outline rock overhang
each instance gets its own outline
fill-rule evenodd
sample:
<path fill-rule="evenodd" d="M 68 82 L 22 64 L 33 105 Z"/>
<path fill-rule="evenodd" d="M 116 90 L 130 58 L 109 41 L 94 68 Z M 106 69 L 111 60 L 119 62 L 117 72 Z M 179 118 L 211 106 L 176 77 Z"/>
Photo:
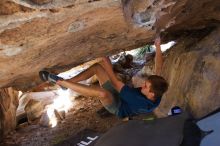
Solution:
<path fill-rule="evenodd" d="M 153 41 L 156 33 L 161 32 L 164 37 L 168 38 L 175 38 L 178 33 L 207 27 L 219 25 L 220 15 L 219 2 L 208 0 L 203 1 L 193 0 L 185 0 L 181 1 L 171 0 L 167 1 L 163 0 L 106 0 L 92 1 L 86 0 L 82 1 L 76 0 L 65 1 L 57 0 L 50 1 L 46 0 L 27 0 L 23 1 L 19 0 L 5 0 L 1 2 L 1 7 L 8 11 L 10 11 L 3 6 L 9 3 L 13 4 L 13 9 L 16 5 L 17 10 L 9 13 L 1 13 L 0 18 L 0 65 L 1 69 L 0 74 L 1 87 L 13 86 L 19 89 L 27 89 L 37 85 L 41 82 L 37 74 L 41 69 L 46 68 L 57 73 L 71 68 L 79 64 L 97 57 L 112 54 L 124 50 L 133 49 Z"/>

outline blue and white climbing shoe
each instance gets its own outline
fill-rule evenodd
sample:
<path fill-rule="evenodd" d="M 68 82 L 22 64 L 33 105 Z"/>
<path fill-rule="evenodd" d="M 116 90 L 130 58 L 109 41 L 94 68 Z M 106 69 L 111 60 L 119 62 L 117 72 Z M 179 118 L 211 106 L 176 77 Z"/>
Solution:
<path fill-rule="evenodd" d="M 48 77 L 48 81 L 52 83 L 56 83 L 58 80 L 62 80 L 64 79 L 54 74 L 49 74 Z"/>
<path fill-rule="evenodd" d="M 54 74 L 52 74 L 46 71 L 41 71 L 40 70 L 39 75 L 42 81 L 48 81 L 51 83 L 57 84 L 55 83 L 59 80 L 64 80 L 64 79 Z M 62 86 L 60 86 L 63 90 L 67 90 L 68 89 Z"/>
<path fill-rule="evenodd" d="M 49 72 L 45 71 L 40 71 L 39 74 L 40 79 L 43 81 L 48 81 L 48 78 Z"/>
<path fill-rule="evenodd" d="M 58 80 L 62 80 L 64 79 L 54 74 L 52 74 L 46 71 L 41 71 L 40 70 L 39 75 L 42 81 L 48 81 L 52 83 L 56 83 Z"/>

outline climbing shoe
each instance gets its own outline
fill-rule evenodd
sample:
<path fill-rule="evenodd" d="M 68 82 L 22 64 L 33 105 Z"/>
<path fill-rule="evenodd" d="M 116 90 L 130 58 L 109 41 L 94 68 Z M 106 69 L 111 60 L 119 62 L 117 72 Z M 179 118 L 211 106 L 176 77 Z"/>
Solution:
<path fill-rule="evenodd" d="M 40 71 L 39 74 L 40 79 L 43 81 L 48 81 L 49 72 L 45 71 Z"/>
<path fill-rule="evenodd" d="M 41 79 L 41 80 L 46 81 L 48 81 L 52 83 L 56 83 L 58 80 L 62 80 L 64 79 L 54 74 L 52 74 L 46 71 L 41 71 L 40 70 L 39 75 Z"/>
<path fill-rule="evenodd" d="M 48 81 L 54 83 L 55 83 L 59 80 L 64 80 L 64 79 L 54 74 L 49 74 L 48 77 Z"/>
<path fill-rule="evenodd" d="M 64 79 L 54 74 L 52 74 L 46 71 L 41 71 L 40 70 L 39 75 L 42 81 L 48 81 L 51 83 L 57 84 L 55 83 L 59 80 L 64 80 Z M 60 86 L 63 90 L 67 90 L 68 89 L 62 86 Z"/>

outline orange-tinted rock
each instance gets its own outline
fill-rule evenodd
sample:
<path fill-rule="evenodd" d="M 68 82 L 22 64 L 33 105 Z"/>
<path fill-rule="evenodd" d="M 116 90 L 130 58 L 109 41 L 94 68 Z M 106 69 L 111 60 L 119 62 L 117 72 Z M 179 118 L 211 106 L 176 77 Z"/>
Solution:
<path fill-rule="evenodd" d="M 32 99 L 30 99 L 30 100 L 25 107 L 26 108 L 24 108 L 27 115 L 28 121 L 31 122 L 41 117 L 42 114 L 44 109 L 44 104 L 43 106 L 42 102 Z"/>
<path fill-rule="evenodd" d="M 110 0 L 94 1 L 90 2 L 86 1 L 64 1 L 58 0 L 54 1 L 46 0 L 35 0 L 36 4 L 31 3 L 29 0 L 16 0 L 16 2 L 6 1 L 2 1 L 0 10 L 2 14 L 7 14 L 7 17 L 0 16 L 0 66 L 3 71 L 0 74 L 1 88 L 11 86 L 24 90 L 36 86 L 41 82 L 38 76 L 38 72 L 42 69 L 47 68 L 51 71 L 59 72 L 67 70 L 75 66 L 98 57 L 113 54 L 124 50 L 128 50 L 143 46 L 148 43 L 152 43 L 155 37 L 156 31 L 162 31 L 167 40 L 180 37 L 187 30 L 194 30 L 210 26 L 216 26 L 220 20 L 219 11 L 219 1 L 213 1 L 209 0 L 203 1 L 196 0 L 166 1 L 161 0 L 155 1 L 143 0 L 135 1 L 127 0 L 122 2 Z M 35 11 L 23 11 L 21 7 L 25 7 Z"/>
<path fill-rule="evenodd" d="M 18 92 L 14 90 L 11 88 L 7 88 L 3 89 L 0 89 L 0 141 L 1 141 L 3 137 L 9 133 L 11 131 L 15 129 L 16 125 L 16 110 L 18 106 Z"/>
<path fill-rule="evenodd" d="M 19 5 L 15 3 L 8 0 L 1 0 L 0 3 L 0 15 L 11 15 L 17 12 L 30 12 L 31 10 L 31 9 L 21 5 Z"/>

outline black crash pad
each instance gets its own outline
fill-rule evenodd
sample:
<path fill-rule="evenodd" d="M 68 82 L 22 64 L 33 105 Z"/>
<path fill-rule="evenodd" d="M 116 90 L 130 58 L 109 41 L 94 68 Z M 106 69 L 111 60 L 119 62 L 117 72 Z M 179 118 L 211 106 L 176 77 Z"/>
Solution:
<path fill-rule="evenodd" d="M 112 128 L 107 132 L 103 135 L 100 138 L 96 143 L 95 146 L 178 146 L 181 144 L 183 137 L 183 131 L 184 123 L 188 115 L 183 113 L 183 114 L 175 116 L 168 117 L 149 121 L 137 120 L 132 120 L 122 124 L 116 126 Z"/>
<path fill-rule="evenodd" d="M 94 146 L 95 142 L 97 141 L 101 134 L 95 131 L 89 129 L 85 129 L 83 130 L 75 135 L 75 136 L 70 137 L 67 139 L 55 145 L 58 146 Z"/>

